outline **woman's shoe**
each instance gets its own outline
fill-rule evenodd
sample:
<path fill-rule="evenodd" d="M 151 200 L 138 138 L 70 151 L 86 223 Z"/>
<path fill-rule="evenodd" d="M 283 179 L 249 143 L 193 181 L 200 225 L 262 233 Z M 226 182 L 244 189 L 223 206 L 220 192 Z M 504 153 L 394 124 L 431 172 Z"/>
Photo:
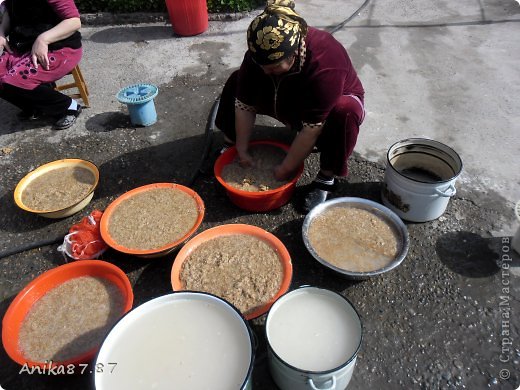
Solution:
<path fill-rule="evenodd" d="M 41 113 L 37 112 L 38 111 L 31 110 L 27 109 L 29 110 L 23 110 L 17 114 L 18 119 L 22 121 L 32 121 L 40 119 L 42 117 Z"/>
<path fill-rule="evenodd" d="M 326 201 L 330 193 L 336 192 L 337 187 L 336 183 L 331 184 L 327 184 L 315 181 L 313 181 L 309 186 L 304 196 L 302 208 L 305 213 L 309 213 L 313 208 Z"/>
<path fill-rule="evenodd" d="M 78 104 L 78 108 L 75 110 L 67 110 L 64 116 L 62 117 L 55 123 L 54 128 L 57 130 L 61 130 L 66 129 L 70 127 L 75 124 L 76 121 L 82 110 L 82 106 Z"/>

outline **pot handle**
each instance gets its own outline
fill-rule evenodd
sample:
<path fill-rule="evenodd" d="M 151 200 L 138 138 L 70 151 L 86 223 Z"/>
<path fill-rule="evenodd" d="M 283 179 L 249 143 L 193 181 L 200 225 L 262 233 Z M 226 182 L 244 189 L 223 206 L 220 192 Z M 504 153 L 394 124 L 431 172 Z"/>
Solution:
<path fill-rule="evenodd" d="M 436 189 L 436 193 L 441 196 L 444 197 L 451 197 L 455 195 L 456 193 L 456 189 L 453 184 L 449 184 L 451 185 L 443 191 Z"/>
<path fill-rule="evenodd" d="M 331 378 L 324 382 L 326 382 L 331 381 L 331 385 L 328 387 L 319 387 L 321 388 L 316 387 L 312 378 L 308 378 L 307 382 L 311 389 L 314 390 L 335 390 L 336 386 L 336 377 L 333 375 Z"/>

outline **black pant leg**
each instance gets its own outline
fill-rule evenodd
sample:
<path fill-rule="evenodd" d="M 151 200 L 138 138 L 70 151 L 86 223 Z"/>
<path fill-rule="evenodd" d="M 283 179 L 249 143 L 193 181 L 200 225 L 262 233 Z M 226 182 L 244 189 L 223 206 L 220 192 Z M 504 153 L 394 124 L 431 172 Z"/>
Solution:
<path fill-rule="evenodd" d="M 71 103 L 72 99 L 69 97 L 57 91 L 49 84 L 42 84 L 32 90 L 28 90 L 13 86 L 8 84 L 4 84 L 1 97 L 24 110 L 29 109 L 40 112 L 46 115 L 51 116 L 59 117 L 64 115 Z"/>
<path fill-rule="evenodd" d="M 1 98 L 17 107 L 23 111 L 29 111 L 33 108 L 29 106 L 29 102 L 20 95 L 15 89 L 16 88 L 8 84 L 4 84 L 0 86 L 0 98 Z"/>
<path fill-rule="evenodd" d="M 238 71 L 236 71 L 231 74 L 224 87 L 220 98 L 220 102 L 215 121 L 216 126 L 231 140 L 234 141 L 236 137 L 235 122 L 235 99 L 238 80 Z"/>

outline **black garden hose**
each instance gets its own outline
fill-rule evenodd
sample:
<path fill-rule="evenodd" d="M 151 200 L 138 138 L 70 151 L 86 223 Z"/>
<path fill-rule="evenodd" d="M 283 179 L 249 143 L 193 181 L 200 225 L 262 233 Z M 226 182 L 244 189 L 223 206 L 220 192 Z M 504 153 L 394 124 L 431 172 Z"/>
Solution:
<path fill-rule="evenodd" d="M 47 238 L 38 241 L 34 241 L 29 243 L 22 244 L 16 247 L 7 249 L 0 252 L 0 259 L 9 256 L 22 252 L 41 247 L 54 244 L 63 242 L 66 233 L 61 235 Z"/>
<path fill-rule="evenodd" d="M 365 0 L 365 2 L 352 14 L 347 18 L 329 30 L 329 33 L 333 34 L 338 31 L 342 28 L 349 22 L 353 19 L 367 6 L 370 1 L 371 0 Z"/>

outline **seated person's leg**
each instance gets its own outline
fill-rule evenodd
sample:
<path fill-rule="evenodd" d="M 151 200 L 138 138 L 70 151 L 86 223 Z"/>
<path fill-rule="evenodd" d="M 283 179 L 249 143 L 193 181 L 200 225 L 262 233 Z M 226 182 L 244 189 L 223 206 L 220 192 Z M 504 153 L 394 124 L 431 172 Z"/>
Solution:
<path fill-rule="evenodd" d="M 33 112 L 32 108 L 29 106 L 29 102 L 19 92 L 20 88 L 11 86 L 10 84 L 4 83 L 0 85 L 0 98 L 8 102 L 22 110 L 18 115 L 22 118 L 26 117 L 28 118 L 32 116 Z"/>
<path fill-rule="evenodd" d="M 54 125 L 55 129 L 65 129 L 72 126 L 83 109 L 75 100 L 64 94 L 55 90 L 53 86 L 48 84 L 43 84 L 35 88 L 33 97 L 34 107 L 49 116 L 53 117 L 57 120 Z"/>
<path fill-rule="evenodd" d="M 71 98 L 57 91 L 51 86 L 47 84 L 39 85 L 33 89 L 25 89 L 5 83 L 3 90 L 2 97 L 6 100 L 16 105 L 22 109 L 24 113 L 33 114 L 39 113 L 59 119 L 56 125 L 61 129 L 69 127 L 73 124 L 81 111 L 81 107 Z M 62 127 L 58 126 L 59 121 Z"/>
<path fill-rule="evenodd" d="M 64 129 L 73 125 L 81 111 L 81 107 L 77 102 L 66 95 L 54 90 L 55 82 L 69 73 L 81 59 L 82 49 L 76 49 L 64 48 L 48 54 L 50 66 L 47 70 L 41 65 L 36 68 L 32 63 L 29 55 L 25 55 L 18 60 L 17 72 L 7 74 L 3 82 L 10 84 L 8 100 L 19 106 L 22 110 L 36 112 L 58 119 L 54 127 L 58 129 Z"/>
<path fill-rule="evenodd" d="M 0 97 L 8 102 L 21 109 L 23 113 L 27 113 L 27 118 L 32 115 L 32 111 L 28 104 L 17 92 L 17 87 L 10 86 L 9 81 L 17 78 L 21 78 L 22 75 L 18 72 L 16 72 L 17 66 L 22 63 L 25 64 L 25 57 L 4 51 L 0 56 Z"/>
<path fill-rule="evenodd" d="M 335 190 L 335 176 L 347 176 L 348 172 L 347 162 L 352 153 L 358 137 L 359 127 L 363 117 L 363 109 L 359 102 L 349 96 L 342 96 L 328 117 L 318 140 L 317 145 L 321 152 L 320 157 L 320 171 L 310 187 L 310 189 L 305 198 L 303 208 L 307 212 L 320 203 L 324 202 L 327 198 L 329 194 Z"/>
<path fill-rule="evenodd" d="M 349 96 L 342 96 L 334 108 L 329 115 L 324 126 L 322 133 L 318 140 L 318 146 L 321 151 L 320 160 L 320 166 L 321 170 L 330 172 L 336 176 L 348 176 L 348 170 L 347 162 L 354 149 L 357 139 L 360 125 L 362 120 L 363 110 L 360 104 L 353 98 Z"/>

